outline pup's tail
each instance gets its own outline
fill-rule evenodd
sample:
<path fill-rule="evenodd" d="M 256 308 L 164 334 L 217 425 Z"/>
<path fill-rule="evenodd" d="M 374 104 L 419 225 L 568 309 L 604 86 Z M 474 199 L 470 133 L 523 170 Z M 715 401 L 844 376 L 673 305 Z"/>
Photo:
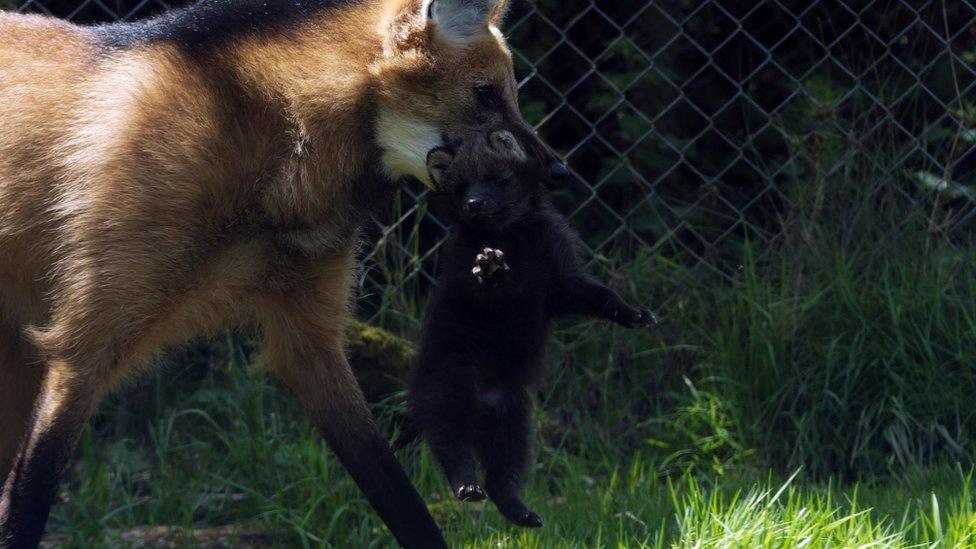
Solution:
<path fill-rule="evenodd" d="M 420 438 L 421 432 L 414 422 L 407 419 L 404 423 L 402 432 L 398 438 L 393 443 L 391 447 L 392 452 L 396 453 L 403 448 L 413 443 Z"/>

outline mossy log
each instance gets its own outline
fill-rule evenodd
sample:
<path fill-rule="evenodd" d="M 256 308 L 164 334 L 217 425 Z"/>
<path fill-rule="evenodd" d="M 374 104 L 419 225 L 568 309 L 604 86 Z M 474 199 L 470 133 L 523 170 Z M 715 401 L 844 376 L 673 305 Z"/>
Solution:
<path fill-rule="evenodd" d="M 416 357 L 416 349 L 410 342 L 386 330 L 355 320 L 348 329 L 348 350 L 351 364 L 363 390 L 369 400 L 376 400 L 404 389 L 412 366 Z"/>

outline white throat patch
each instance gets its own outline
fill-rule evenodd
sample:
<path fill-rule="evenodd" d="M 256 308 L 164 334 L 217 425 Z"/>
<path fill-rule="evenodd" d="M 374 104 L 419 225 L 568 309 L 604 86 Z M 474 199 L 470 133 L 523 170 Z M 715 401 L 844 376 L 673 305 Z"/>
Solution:
<path fill-rule="evenodd" d="M 430 150 L 442 145 L 441 133 L 434 127 L 410 115 L 381 108 L 378 115 L 376 129 L 376 139 L 382 150 L 382 164 L 390 177 L 397 178 L 408 175 L 416 177 L 428 187 L 433 187 L 427 168 L 427 155 Z"/>

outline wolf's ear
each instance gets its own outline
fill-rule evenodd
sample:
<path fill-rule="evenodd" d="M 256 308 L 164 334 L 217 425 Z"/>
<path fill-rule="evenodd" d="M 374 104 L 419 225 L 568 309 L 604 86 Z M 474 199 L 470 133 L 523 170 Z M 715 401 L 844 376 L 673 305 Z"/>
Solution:
<path fill-rule="evenodd" d="M 501 156 L 518 160 L 525 160 L 527 155 L 524 149 L 515 136 L 509 130 L 498 130 L 491 132 L 488 139 L 492 149 Z"/>
<path fill-rule="evenodd" d="M 434 25 L 434 29 L 438 36 L 450 43 L 456 45 L 462 45 L 477 36 L 489 32 L 489 26 L 496 26 L 500 24 L 507 10 L 508 0 L 423 0 L 422 13 L 426 25 Z"/>
<path fill-rule="evenodd" d="M 427 159 L 427 168 L 436 190 L 443 190 L 444 177 L 454 158 L 453 152 L 446 147 L 436 147 L 428 152 Z"/>

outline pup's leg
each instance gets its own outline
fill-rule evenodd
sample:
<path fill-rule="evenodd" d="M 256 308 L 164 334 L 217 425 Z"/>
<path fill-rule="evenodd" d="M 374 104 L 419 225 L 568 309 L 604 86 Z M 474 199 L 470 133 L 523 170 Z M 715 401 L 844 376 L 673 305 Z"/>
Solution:
<path fill-rule="evenodd" d="M 527 508 L 521 498 L 521 491 L 525 472 L 530 462 L 531 450 L 531 427 L 532 411 L 531 398 L 525 389 L 492 392 L 483 395 L 486 404 L 480 415 L 482 437 L 478 441 L 479 456 L 486 472 L 485 487 L 489 496 L 496 505 L 500 513 L 513 523 L 525 527 L 536 528 L 544 525 L 541 517 Z"/>
<path fill-rule="evenodd" d="M 637 309 L 627 304 L 617 293 L 588 276 L 578 276 L 564 282 L 550 299 L 552 310 L 558 315 L 582 315 L 610 320 L 626 327 L 635 328 L 648 326 L 657 322 L 656 318 L 650 310 L 644 309 Z"/>
<path fill-rule="evenodd" d="M 477 501 L 485 499 L 486 495 L 476 480 L 473 446 L 476 425 L 474 420 L 478 398 L 474 375 L 469 367 L 470 361 L 461 356 L 442 358 L 425 353 L 420 362 L 411 385 L 410 398 L 411 414 L 436 459 L 443 469 L 455 495 L 460 501 Z"/>

